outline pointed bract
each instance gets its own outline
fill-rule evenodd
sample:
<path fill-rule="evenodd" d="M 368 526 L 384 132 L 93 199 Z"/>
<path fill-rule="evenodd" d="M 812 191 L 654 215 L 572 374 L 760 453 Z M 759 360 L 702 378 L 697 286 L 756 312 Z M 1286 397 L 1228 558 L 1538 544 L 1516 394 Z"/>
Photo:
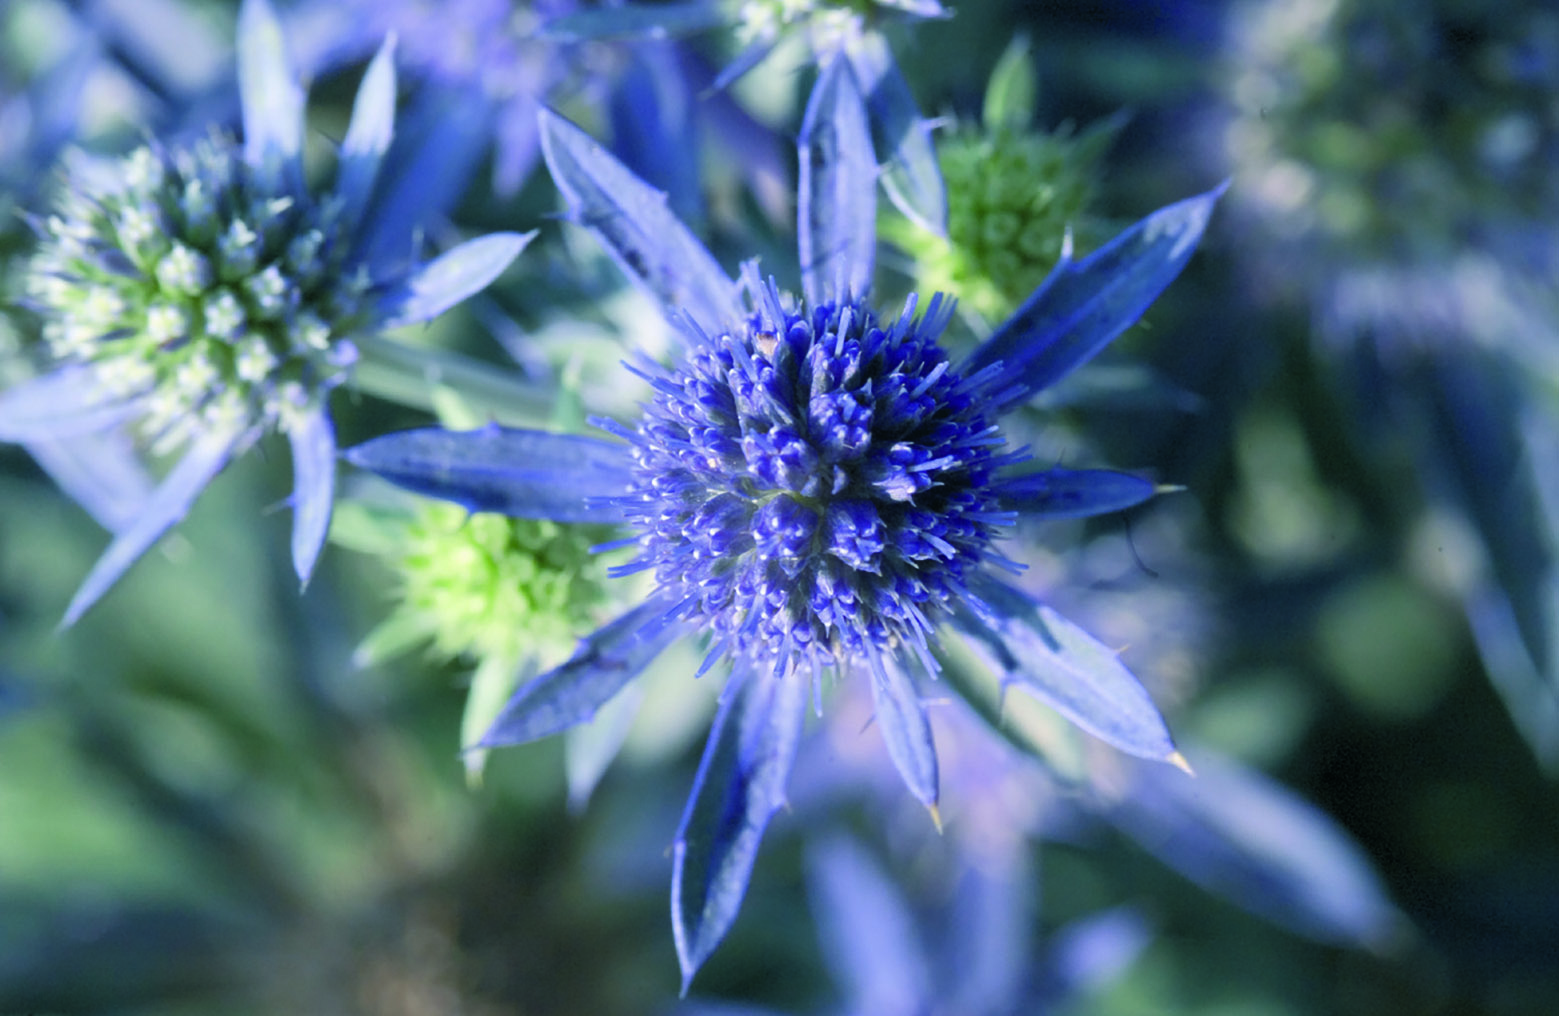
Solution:
<path fill-rule="evenodd" d="M 1013 400 L 1027 399 L 1089 360 L 1140 317 L 1143 312 L 1178 275 L 1197 246 L 1216 203 L 1227 187 L 1226 183 L 1202 195 L 1163 208 L 1125 230 L 1105 246 L 1078 263 L 1065 257 L 1041 286 L 960 368 L 966 375 L 1000 362 L 1003 380 L 1014 387 Z"/>
<path fill-rule="evenodd" d="M 64 492 L 91 514 L 105 529 L 116 533 L 134 523 L 153 491 L 152 481 L 136 456 L 132 443 L 124 432 L 116 430 L 58 438 L 35 439 L 24 443 L 26 450 Z"/>
<path fill-rule="evenodd" d="M 875 251 L 875 201 L 876 169 L 865 108 L 860 91 L 846 60 L 836 59 L 825 67 L 809 99 L 799 138 L 798 245 L 806 303 L 814 307 L 826 301 L 864 295 L 871 286 Z"/>
<path fill-rule="evenodd" d="M 184 517 L 195 499 L 221 470 L 244 439 L 241 433 L 217 430 L 208 432 L 188 448 L 184 456 L 153 493 L 137 519 L 118 533 L 84 580 L 66 610 L 61 626 L 72 625 L 117 581 L 119 577 L 173 525 Z"/>
<path fill-rule="evenodd" d="M 1126 509 L 1145 502 L 1160 492 L 1161 488 L 1150 480 L 1128 473 L 1106 470 L 1073 470 L 1058 468 L 1002 479 L 994 486 L 1003 508 L 1031 518 L 1052 519 L 1082 518 Z"/>
<path fill-rule="evenodd" d="M 731 928 L 747 888 L 763 834 L 774 812 L 784 804 L 786 785 L 802 730 L 810 682 L 800 671 L 780 676 L 768 673 L 733 676 L 707 742 L 673 848 L 672 913 L 674 938 L 686 995 L 693 976 Z"/>
<path fill-rule="evenodd" d="M 779 41 L 779 35 L 768 37 L 760 37 L 749 43 L 716 77 L 711 87 L 714 91 L 722 91 L 756 67 L 774 50 Z"/>
<path fill-rule="evenodd" d="M 925 707 L 911 678 L 893 657 L 884 656 L 878 659 L 879 668 L 871 680 L 875 722 L 885 741 L 890 757 L 909 790 L 928 808 L 935 808 L 938 802 L 938 763 L 933 738 Z"/>
<path fill-rule="evenodd" d="M 1162 761 L 1178 757 L 1164 720 L 1148 694 L 1115 653 L 1046 606 L 1035 604 L 1026 594 L 983 574 L 970 580 L 970 589 L 997 617 L 978 617 L 969 605 L 959 607 L 954 621 L 975 648 L 996 667 L 1005 686 L 1015 686 L 1036 696 L 1083 729 L 1131 755 Z"/>
<path fill-rule="evenodd" d="M 846 51 L 869 110 L 873 144 L 883 166 L 882 183 L 894 205 L 913 221 L 938 236 L 946 235 L 948 208 L 946 189 L 931 136 L 930 124 L 922 116 L 883 36 L 870 30 L 851 42 Z"/>
<path fill-rule="evenodd" d="M 1112 811 L 1112 819 L 1160 859 L 1202 887 L 1300 934 L 1332 943 L 1381 948 L 1402 924 L 1366 854 L 1329 816 L 1261 774 L 1206 752 L 1195 752 L 1192 757 L 1198 775 L 1194 779 L 1162 766 L 1140 766 L 1131 793 Z"/>
<path fill-rule="evenodd" d="M 1004 50 L 989 78 L 983 102 L 981 123 L 988 132 L 1003 129 L 1023 130 L 1029 127 L 1035 115 L 1037 100 L 1037 81 L 1030 43 L 1026 35 L 1018 35 Z"/>
<path fill-rule="evenodd" d="M 491 102 L 480 88 L 439 88 L 424 80 L 410 98 L 406 109 L 397 117 L 394 143 L 378 176 L 369 215 L 358 225 L 354 255 L 362 260 L 376 276 L 393 274 L 416 260 L 419 231 L 432 216 L 455 204 L 493 140 Z"/>
<path fill-rule="evenodd" d="M 743 319 L 735 285 L 709 253 L 668 208 L 665 195 L 644 183 L 582 130 L 549 109 L 538 114 L 543 153 L 555 183 L 567 202 L 570 219 L 594 232 L 623 271 L 657 298 L 668 313 L 680 311 L 691 315 L 698 325 L 712 333 Z"/>
<path fill-rule="evenodd" d="M 305 93 L 291 68 L 281 24 L 269 0 L 243 0 L 239 15 L 237 45 L 239 87 L 243 124 L 245 161 L 261 173 L 263 179 L 274 182 L 282 172 L 301 182 L 301 154 L 304 123 Z"/>
<path fill-rule="evenodd" d="M 806 853 L 808 894 L 825 962 L 844 991 L 847 1012 L 897 1014 L 930 1012 L 933 1007 L 929 959 L 917 933 L 912 912 L 896 886 L 864 848 L 844 835 L 834 834 L 810 845 Z"/>
<path fill-rule="evenodd" d="M 465 242 L 420 267 L 381 296 L 382 327 L 391 328 L 428 321 L 486 287 L 508 267 L 537 233 L 532 231 L 524 234 L 502 232 L 488 234 Z"/>
<path fill-rule="evenodd" d="M 597 785 L 624 745 L 643 698 L 642 687 L 630 684 L 601 706 L 594 719 L 565 731 L 564 764 L 570 811 L 577 813 L 584 809 Z"/>
<path fill-rule="evenodd" d="M 595 500 L 626 494 L 630 480 L 631 458 L 626 446 L 589 437 L 490 426 L 469 432 L 429 428 L 392 433 L 351 448 L 344 454 L 347 461 L 411 491 L 455 502 L 474 512 L 488 512 L 566 522 L 613 522 L 622 520 L 620 507 Z"/>
<path fill-rule="evenodd" d="M 579 649 L 567 662 L 520 687 L 476 746 L 485 748 L 524 743 L 555 734 L 588 721 L 646 667 L 657 655 L 686 631 L 683 625 L 664 619 L 676 602 L 656 595 L 582 640 Z"/>
<path fill-rule="evenodd" d="M 64 438 L 106 430 L 128 422 L 144 409 L 137 400 L 116 395 L 96 382 L 92 368 L 69 364 L 0 392 L 0 441 L 19 442 Z"/>
<path fill-rule="evenodd" d="M 1032 994 L 1053 1006 L 1062 1006 L 1080 994 L 1106 986 L 1122 974 L 1152 941 L 1152 931 L 1144 915 L 1133 907 L 1122 906 L 1074 921 L 1058 930 L 1050 942 L 1041 974 Z"/>
<path fill-rule="evenodd" d="M 347 132 L 341 147 L 336 191 L 345 203 L 344 217 L 349 221 L 356 220 L 367 205 L 383 158 L 390 145 L 394 131 L 396 102 L 395 37 L 387 38 L 367 69 L 357 92 Z"/>
<path fill-rule="evenodd" d="M 311 410 L 287 430 L 293 460 L 295 480 L 292 504 L 294 515 L 291 550 L 295 571 L 301 583 L 307 585 L 329 530 L 335 488 L 336 446 L 333 424 L 324 407 L 320 406 Z"/>

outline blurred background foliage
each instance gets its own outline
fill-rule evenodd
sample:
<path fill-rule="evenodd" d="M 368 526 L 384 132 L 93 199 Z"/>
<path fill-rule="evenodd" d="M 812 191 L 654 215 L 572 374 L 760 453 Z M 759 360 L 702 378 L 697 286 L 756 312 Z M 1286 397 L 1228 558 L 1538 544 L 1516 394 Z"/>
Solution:
<path fill-rule="evenodd" d="M 1129 514 L 1032 534 L 1034 569 L 1065 609 L 1138 630 L 1127 649 L 1184 742 L 1203 743 L 1274 777 L 1333 817 L 1369 854 L 1402 918 L 1397 934 L 1365 951 L 1298 937 L 1194 886 L 1112 827 L 1069 823 L 1020 843 L 1038 944 L 1091 914 L 1130 904 L 1146 927 L 1140 950 L 1056 1011 L 1261 1016 L 1343 1013 L 1540 1014 L 1559 1008 L 1559 771 L 1542 717 L 1556 694 L 1544 639 L 1559 623 L 1542 591 L 1553 546 L 1553 469 L 1529 440 L 1552 420 L 1559 202 L 1554 190 L 1559 21 L 1545 2 L 1496 8 L 1453 0 L 1179 3 L 1163 0 L 963 3 L 952 19 L 890 32 L 900 64 L 924 111 L 977 125 L 989 75 L 1016 33 L 1026 34 L 1037 76 L 1032 125 L 1077 132 L 1129 111 L 1091 167 L 1097 222 L 1126 222 L 1232 174 L 1233 191 L 1186 273 L 1090 375 L 1099 381 L 1033 421 L 1039 447 L 1076 448 L 1075 430 L 1102 459 L 1187 488 Z M 685 687 L 693 658 L 665 659 L 623 755 L 584 807 L 570 804 L 560 741 L 500 751 L 472 787 L 456 751 L 470 663 L 415 652 L 368 668 L 353 665 L 353 649 L 391 610 L 384 564 L 335 546 L 301 599 L 286 563 L 287 512 L 266 510 L 289 485 L 284 454 L 246 458 L 222 475 L 181 528 L 80 625 L 56 632 L 60 612 L 104 539 L 18 448 L 2 450 L 0 468 L 0 1011 L 40 1013 L 676 1013 L 676 966 L 666 923 L 667 852 L 714 693 Z M 921 916 L 943 913 L 959 890 L 941 873 L 955 847 L 857 800 L 811 802 L 799 787 L 795 811 L 777 818 L 739 923 L 694 990 L 711 1011 L 847 1012 L 818 916 L 829 907 L 805 843 L 822 820 L 852 831 Z M 159 63 L 124 4 L 10 0 L 1 15 L 0 97 L 27 89 L 59 60 L 38 47 L 73 19 L 96 25 L 108 48 L 82 92 L 78 137 L 111 148 L 188 113 L 176 103 L 225 73 L 234 4 L 157 0 L 203 34 L 187 59 Z M 416 336 L 501 363 L 507 345 L 533 375 L 562 378 L 600 407 L 593 374 L 626 343 L 663 344 L 661 326 L 635 298 L 606 295 L 614 276 L 554 232 L 489 296 Z M 705 153 L 707 230 L 716 251 L 784 260 L 790 242 L 761 175 L 749 181 L 716 144 Z M 3 199 L 24 209 L 45 201 L 61 140 L 0 116 Z M 453 218 L 485 228 L 529 229 L 556 207 L 544 174 L 504 197 L 480 171 Z M 762 123 L 793 131 L 805 76 L 781 59 L 732 89 Z M 1427 323 L 1414 310 L 1469 257 L 1488 267 L 1481 289 Z M 339 418 L 343 444 L 426 418 L 363 398 Z M 320 129 L 337 137 L 358 71 L 350 64 L 315 83 Z M 1531 621 L 1515 636 L 1480 627 L 1479 597 L 1498 594 Z M 1512 500 L 1533 508 L 1528 552 L 1501 549 Z M 1344 313 L 1338 297 L 1364 277 L 1387 280 L 1370 313 Z M 8 210 L 0 258 L 27 250 L 27 232 Z M 0 337 L 19 349 L 34 326 L 13 306 Z M 1146 370 L 1150 387 L 1107 383 L 1127 363 Z M 1485 402 L 1440 378 L 1512 390 Z M 722 40 L 699 36 L 691 51 L 718 67 Z M 909 288 L 908 255 L 882 279 L 886 291 Z M 1497 334 L 1489 319 L 1516 301 L 1515 334 Z M 1373 134 L 1371 108 L 1397 131 Z"/>

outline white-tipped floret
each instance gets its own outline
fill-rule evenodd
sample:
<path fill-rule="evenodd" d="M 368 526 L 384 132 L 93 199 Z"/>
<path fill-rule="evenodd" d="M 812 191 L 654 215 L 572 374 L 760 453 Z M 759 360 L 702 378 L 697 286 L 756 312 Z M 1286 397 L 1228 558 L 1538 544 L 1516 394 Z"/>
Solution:
<path fill-rule="evenodd" d="M 331 343 L 331 329 L 325 321 L 312 311 L 304 311 L 298 315 L 291 330 L 298 344 L 305 348 L 321 352 L 327 350 Z"/>
<path fill-rule="evenodd" d="M 311 229 L 294 238 L 288 246 L 285 259 L 287 264 L 292 270 L 305 275 L 318 271 L 321 267 L 319 255 L 326 239 L 319 229 Z"/>
<path fill-rule="evenodd" d="M 171 250 L 158 263 L 156 269 L 157 279 L 164 290 L 179 295 L 197 295 L 211 282 L 210 267 L 205 257 L 182 243 L 175 243 Z"/>
<path fill-rule="evenodd" d="M 226 432 L 233 432 L 242 428 L 250 421 L 251 413 L 247 400 L 235 390 L 229 389 L 208 401 L 201 411 L 201 419 L 210 429 Z"/>
<path fill-rule="evenodd" d="M 141 147 L 125 158 L 122 164 L 122 177 L 126 185 L 131 189 L 143 191 L 156 189 L 163 183 L 165 171 L 162 160 L 148 147 Z"/>
<path fill-rule="evenodd" d="M 199 178 L 191 178 L 186 180 L 180 200 L 180 207 L 189 225 L 193 228 L 197 228 L 209 222 L 214 215 L 215 207 L 210 193 Z"/>
<path fill-rule="evenodd" d="M 220 380 L 220 375 L 210 358 L 200 350 L 187 357 L 175 370 L 173 380 L 179 395 L 186 404 L 197 402 L 214 388 Z"/>
<path fill-rule="evenodd" d="M 146 313 L 145 333 L 159 348 L 186 338 L 188 332 L 188 318 L 184 308 L 164 303 L 150 305 Z"/>
<path fill-rule="evenodd" d="M 277 386 L 263 406 L 265 415 L 275 420 L 280 429 L 287 432 L 293 431 L 302 425 L 311 404 L 307 391 L 303 385 L 296 381 L 287 381 Z"/>
<path fill-rule="evenodd" d="M 282 315 L 288 308 L 291 302 L 290 296 L 292 288 L 288 280 L 279 267 L 273 263 L 246 281 L 245 285 L 248 292 L 263 318 L 274 319 Z"/>
<path fill-rule="evenodd" d="M 117 224 L 118 237 L 122 246 L 139 253 L 144 253 L 146 248 L 164 231 L 159 212 L 154 205 L 144 204 L 127 204 L 121 209 Z"/>
<path fill-rule="evenodd" d="M 80 324 L 98 330 L 107 330 L 117 325 L 125 310 L 125 301 L 117 292 L 106 286 L 97 285 L 87 287 L 72 317 Z"/>
<path fill-rule="evenodd" d="M 245 324 L 245 312 L 241 302 L 229 291 L 223 290 L 205 301 L 204 308 L 205 330 L 210 335 L 228 342 L 235 339 Z"/>
<path fill-rule="evenodd" d="M 277 358 L 264 338 L 257 335 L 252 335 L 240 343 L 235 361 L 235 368 L 239 378 L 251 384 L 258 384 L 266 380 L 278 364 Z"/>
<path fill-rule="evenodd" d="M 136 357 L 116 357 L 98 363 L 94 371 L 98 383 L 111 393 L 122 396 L 137 395 L 150 389 L 156 381 L 156 369 L 144 359 Z"/>
<path fill-rule="evenodd" d="M 251 227 L 242 219 L 234 219 L 219 241 L 219 251 L 226 274 L 230 277 L 246 274 L 253 271 L 257 264 L 259 251 L 259 237 Z"/>

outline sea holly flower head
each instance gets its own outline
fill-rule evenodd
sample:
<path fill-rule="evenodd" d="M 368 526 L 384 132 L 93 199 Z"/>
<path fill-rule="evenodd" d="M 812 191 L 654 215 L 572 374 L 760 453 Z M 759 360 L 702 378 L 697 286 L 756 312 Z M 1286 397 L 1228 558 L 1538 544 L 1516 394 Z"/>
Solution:
<path fill-rule="evenodd" d="M 607 582 L 607 560 L 591 550 L 612 537 L 604 526 L 564 526 L 549 520 L 510 517 L 493 513 L 469 513 L 450 502 L 424 498 L 389 499 L 349 499 L 336 509 L 330 536 L 335 542 L 378 557 L 392 573 L 390 614 L 361 641 L 352 658 L 357 666 L 375 666 L 422 645 L 433 659 L 472 665 L 459 743 L 472 744 L 488 729 L 520 681 L 568 658 L 579 634 L 599 622 L 619 599 Z M 466 751 L 464 761 L 469 779 L 478 781 L 485 765 L 486 751 Z M 586 796 L 601 772 L 594 769 L 577 792 Z"/>
<path fill-rule="evenodd" d="M 1026 40 L 1020 39 L 1010 45 L 995 69 L 987 88 L 984 115 L 979 123 L 960 122 L 937 141 L 937 160 L 949 194 L 946 236 L 939 235 L 911 220 L 887 216 L 882 223 L 883 236 L 912 257 L 914 282 L 921 292 L 957 292 L 961 307 L 975 311 L 987 321 L 1001 321 L 1056 268 L 1071 235 L 1086 249 L 1104 237 L 1103 225 L 1093 213 L 1101 158 L 1122 123 L 1114 117 L 1075 134 L 1069 124 L 1049 132 L 1033 127 L 1034 73 Z"/>
<path fill-rule="evenodd" d="M 553 662 L 567 657 L 580 631 L 595 623 L 607 601 L 605 561 L 590 549 L 611 537 L 605 527 L 563 526 L 548 520 L 513 518 L 492 513 L 471 514 L 448 502 L 421 498 L 413 503 L 388 507 L 361 505 L 346 513 L 347 531 L 338 523 L 333 539 L 380 555 L 394 574 L 395 602 L 391 615 L 367 637 L 355 656 L 360 665 L 371 665 L 423 642 L 437 659 L 501 660 L 513 667 L 530 656 Z"/>
<path fill-rule="evenodd" d="M 917 319 L 913 299 L 894 323 L 881 322 L 867 302 L 855 298 L 789 307 L 771 285 L 757 290 L 759 307 L 740 328 L 693 349 L 681 370 L 650 374 L 656 397 L 630 439 L 634 446 L 633 483 L 621 502 L 624 517 L 642 534 L 640 557 L 622 569 L 653 568 L 658 585 L 686 604 L 682 616 L 713 636 L 716 646 L 747 663 L 784 674 L 802 665 L 810 671 L 864 663 L 875 673 L 900 646 L 928 654 L 928 638 L 966 574 L 996 555 L 992 542 L 1015 515 L 1001 507 L 994 472 L 1009 463 L 980 379 L 962 379 L 937 343 L 952 302 L 938 299 Z"/>
<path fill-rule="evenodd" d="M 896 319 L 879 315 L 868 299 L 874 263 L 876 171 L 864 98 L 849 61 L 837 58 L 824 69 L 808 103 L 800 137 L 799 249 L 803 294 L 788 299 L 750 265 L 734 283 L 653 191 L 581 130 L 550 111 L 541 115 L 542 150 L 574 221 L 591 229 L 630 276 L 659 300 L 685 340 L 685 354 L 670 367 L 644 360 L 633 367 L 654 391 L 636 425 L 596 421 L 620 441 L 495 428 L 455 433 L 431 430 L 389 435 L 350 450 L 348 459 L 410 489 L 483 510 L 564 521 L 625 523 L 638 556 L 620 571 L 653 570 L 658 582 L 648 599 L 586 638 L 572 659 L 520 688 L 481 743 L 485 748 L 532 740 L 589 720 L 674 640 L 699 635 L 708 647 L 704 671 L 725 660 L 731 671 L 674 848 L 673 929 L 686 982 L 734 922 L 766 824 L 782 802 L 809 700 L 822 695 L 825 676 L 868 681 L 887 752 L 910 791 L 935 813 L 939 795 L 935 746 L 920 684 L 936 675 L 939 640 L 951 629 L 976 642 L 1006 681 L 1037 694 L 1086 729 L 1133 754 L 1175 762 L 1179 756 L 1152 701 L 1111 650 L 992 574 L 1012 567 L 996 546 L 1001 530 L 1018 517 L 1075 517 L 1128 507 L 1154 496 L 1158 485 L 1138 476 L 1101 470 L 1016 470 L 1026 456 L 1005 447 L 999 417 L 1091 357 L 1131 323 L 1181 269 L 1195 247 L 1221 190 L 1160 210 L 1081 263 L 1066 262 L 981 348 L 957 363 L 937 343 L 953 307 L 946 297 L 911 298 Z"/>
<path fill-rule="evenodd" d="M 429 319 L 491 281 L 518 253 L 528 238 L 500 233 L 469 242 L 426 265 L 370 268 L 355 244 L 394 127 L 394 39 L 387 41 L 362 80 L 332 186 L 317 195 L 305 182 L 302 161 L 304 94 L 292 76 L 279 23 L 267 0 L 244 0 L 238 27 L 238 76 L 243 118 L 243 140 L 215 132 L 186 147 L 151 142 L 112 165 L 78 159 L 59 207 L 42 222 L 40 248 L 28 266 L 28 296 L 40 317 L 55 370 L 0 396 L 0 437 L 21 442 L 133 424 L 157 452 L 187 449 L 136 520 L 118 533 L 66 612 L 67 623 L 78 617 L 176 520 L 215 474 L 265 432 L 284 432 L 292 446 L 297 476 L 293 555 L 298 576 L 307 581 L 326 533 L 332 501 L 335 443 L 325 400 L 347 378 L 359 355 L 358 338 L 381 329 Z"/>

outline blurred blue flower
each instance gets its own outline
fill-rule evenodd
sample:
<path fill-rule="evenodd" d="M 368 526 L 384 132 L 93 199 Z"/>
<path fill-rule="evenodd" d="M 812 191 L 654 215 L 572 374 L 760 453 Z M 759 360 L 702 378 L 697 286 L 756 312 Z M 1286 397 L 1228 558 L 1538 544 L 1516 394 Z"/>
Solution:
<path fill-rule="evenodd" d="M 388 34 L 402 40 L 398 63 L 419 86 L 402 129 L 416 143 L 416 190 L 394 189 L 391 200 L 426 203 L 434 207 L 447 207 L 460 197 L 484 152 L 494 147 L 493 184 L 499 195 L 510 195 L 527 177 L 536 160 L 535 115 L 540 103 L 562 82 L 577 72 L 568 52 L 548 40 L 536 39 L 534 30 L 542 18 L 574 8 L 570 0 L 557 0 L 531 5 L 516 5 L 504 0 L 459 0 L 447 4 L 422 0 L 350 0 L 304 4 L 293 18 L 302 44 L 300 63 L 312 72 L 321 72 L 363 59 Z"/>
<path fill-rule="evenodd" d="M 737 57 L 716 77 L 712 87 L 721 90 L 757 66 L 787 38 L 803 37 L 820 65 L 840 55 L 847 59 L 865 95 L 873 141 L 882 158 L 881 180 L 891 200 L 909 219 L 939 235 L 945 235 L 948 215 L 946 190 L 931 139 L 931 122 L 922 116 L 879 26 L 885 18 L 950 18 L 951 12 L 935 0 L 692 0 L 656 5 L 628 3 L 584 9 L 552 19 L 544 30 L 561 39 L 580 40 L 639 35 L 655 38 L 691 33 L 723 26 L 733 26 L 743 48 Z"/>
<path fill-rule="evenodd" d="M 1452 564 L 1425 569 L 1463 603 L 1485 666 L 1537 758 L 1559 772 L 1559 521 L 1553 497 L 1559 476 L 1540 442 L 1559 426 L 1559 406 L 1553 397 L 1559 302 L 1554 296 L 1559 213 L 1559 106 L 1559 19 L 1550 3 L 1519 3 L 1493 8 L 1434 0 L 1339 0 L 1326 4 L 1250 3 L 1231 14 L 1227 153 L 1248 184 L 1240 188 L 1239 218 L 1252 228 L 1246 261 L 1273 302 L 1292 301 L 1309 311 L 1325 351 L 1353 390 L 1365 435 L 1413 458 L 1436 517 L 1424 525 L 1434 543 L 1463 549 Z"/>
<path fill-rule="evenodd" d="M 328 528 L 334 487 L 335 440 L 326 402 L 330 391 L 349 376 L 362 338 L 382 329 L 430 319 L 492 281 L 517 255 L 529 237 L 498 233 L 471 241 L 424 265 L 369 263 L 361 254 L 357 235 L 394 128 L 393 40 L 387 41 L 362 80 L 332 188 L 317 197 L 303 181 L 304 97 L 286 59 L 281 28 L 267 0 L 244 0 L 238 24 L 238 72 L 244 131 L 242 144 L 218 132 L 184 148 L 152 142 L 115 164 L 74 159 L 69 186 L 54 213 L 37 225 L 41 243 L 29 266 L 28 297 L 41 318 L 55 369 L 0 395 L 0 439 L 23 442 L 66 437 L 133 424 L 158 452 L 188 446 L 181 459 L 92 569 L 66 611 L 66 624 L 78 619 L 187 509 L 216 473 L 268 431 L 282 431 L 291 443 L 295 467 L 293 558 L 298 577 L 308 580 Z"/>
<path fill-rule="evenodd" d="M 465 432 L 423 430 L 385 436 L 348 451 L 348 460 L 409 488 L 481 510 L 566 521 L 627 523 L 639 555 L 618 572 L 653 571 L 657 587 L 645 602 L 586 638 L 573 659 L 521 688 L 480 743 L 483 748 L 530 741 L 587 721 L 674 640 L 696 633 L 710 642 L 702 672 L 725 660 L 732 670 L 674 847 L 673 926 L 685 985 L 734 922 L 765 826 L 783 800 L 809 697 L 821 697 L 825 673 L 869 675 L 878 725 L 903 782 L 934 815 L 939 795 L 936 753 L 916 678 L 936 675 L 940 627 L 947 624 L 979 647 L 1010 682 L 1040 696 L 1084 728 L 1131 754 L 1172 762 L 1180 759 L 1153 701 L 1108 648 L 988 571 L 1020 570 L 995 547 L 1000 533 L 1020 517 L 1077 518 L 1149 500 L 1159 488 L 1139 476 L 1099 470 L 1012 471 L 1028 457 L 1005 449 L 998 418 L 1092 357 L 1139 317 L 1193 253 L 1222 188 L 1155 212 L 1081 263 L 1068 259 L 987 342 L 955 366 L 937 343 L 954 301 L 935 295 L 919 317 L 914 296 L 894 323 L 882 322 L 866 300 L 874 267 L 876 172 L 863 98 L 847 60 L 826 66 L 808 104 L 800 136 L 799 246 L 803 300 L 787 299 L 750 264 L 736 285 L 653 191 L 572 124 L 548 111 L 540 117 L 544 155 L 574 220 L 592 230 L 630 276 L 659 299 L 687 342 L 686 358 L 672 369 L 645 360 L 632 368 L 655 393 L 637 427 L 596 420 L 622 442 L 493 427 Z"/>

